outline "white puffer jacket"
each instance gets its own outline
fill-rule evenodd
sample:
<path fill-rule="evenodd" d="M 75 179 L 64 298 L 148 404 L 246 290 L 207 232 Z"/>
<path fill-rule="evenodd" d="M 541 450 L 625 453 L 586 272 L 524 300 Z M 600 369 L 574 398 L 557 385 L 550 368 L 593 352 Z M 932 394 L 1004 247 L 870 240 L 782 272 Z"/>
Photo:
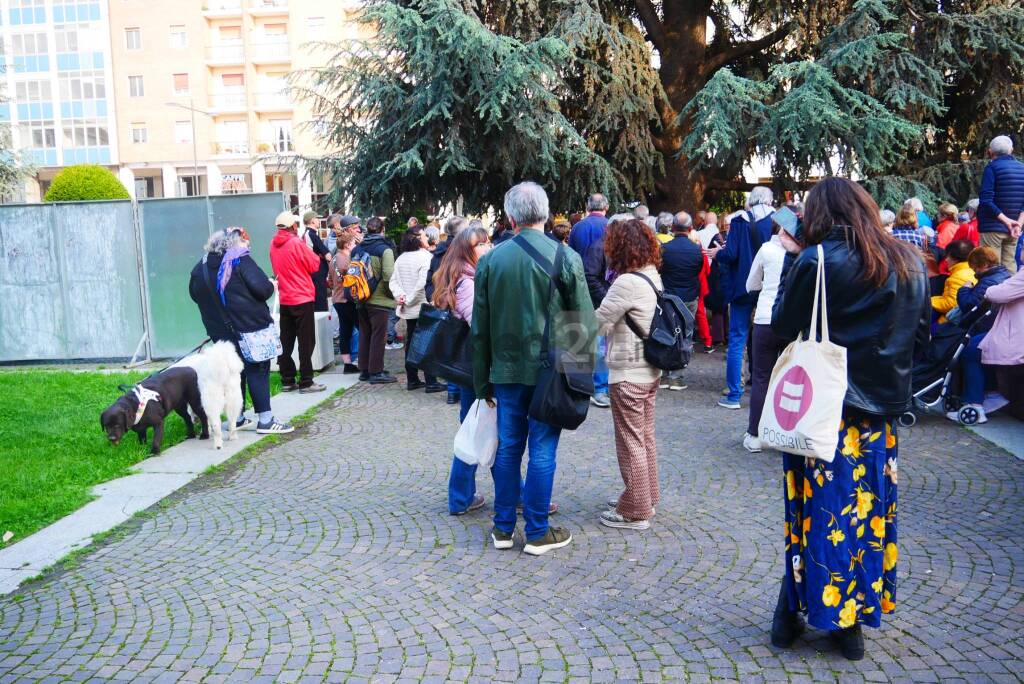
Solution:
<path fill-rule="evenodd" d="M 640 330 L 645 332 L 649 330 L 653 319 L 657 299 L 654 291 L 644 279 L 636 275 L 628 273 L 620 275 L 614 280 L 596 313 L 600 334 L 608 338 L 607 362 L 609 369 L 609 383 L 629 382 L 641 384 L 651 383 L 660 377 L 661 371 L 644 360 L 642 339 L 635 335 L 626 322 L 625 315 L 629 315 Z M 639 270 L 652 281 L 660 291 L 663 287 L 661 277 L 652 265 Z"/>
<path fill-rule="evenodd" d="M 425 291 L 426 280 L 432 255 L 428 249 L 419 249 L 401 254 L 396 260 L 389 284 L 392 295 L 397 299 L 404 295 L 406 299 L 405 306 L 398 306 L 395 311 L 401 319 L 418 319 L 422 304 L 426 302 Z"/>

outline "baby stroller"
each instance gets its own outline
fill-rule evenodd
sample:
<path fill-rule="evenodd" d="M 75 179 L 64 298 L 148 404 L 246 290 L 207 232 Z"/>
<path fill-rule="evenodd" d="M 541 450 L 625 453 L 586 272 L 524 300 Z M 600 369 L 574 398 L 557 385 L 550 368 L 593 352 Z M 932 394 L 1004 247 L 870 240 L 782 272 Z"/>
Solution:
<path fill-rule="evenodd" d="M 950 391 L 950 386 L 958 367 L 960 357 L 974 335 L 994 316 L 994 310 L 983 304 L 973 309 L 963 317 L 961 325 L 941 326 L 932 337 L 931 345 L 912 368 L 912 390 L 915 409 L 900 416 L 900 424 L 909 428 L 918 422 L 914 410 L 925 412 L 934 407 L 941 405 L 943 412 L 959 411 L 959 421 L 965 425 L 975 425 L 979 419 L 978 410 L 969 406 L 963 406 L 960 398 Z"/>

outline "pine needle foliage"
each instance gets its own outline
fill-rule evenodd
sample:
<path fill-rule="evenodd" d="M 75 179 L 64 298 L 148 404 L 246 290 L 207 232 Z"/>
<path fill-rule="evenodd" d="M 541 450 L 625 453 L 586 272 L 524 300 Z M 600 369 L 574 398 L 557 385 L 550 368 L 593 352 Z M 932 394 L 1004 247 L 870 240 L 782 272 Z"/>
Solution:
<path fill-rule="evenodd" d="M 529 177 L 545 185 L 557 207 L 578 207 L 587 193 L 602 190 L 618 201 L 645 199 L 656 208 L 680 209 L 746 186 L 741 171 L 755 156 L 772 160 L 776 189 L 803 189 L 817 177 L 830 172 L 860 179 L 883 203 L 893 206 L 905 196 L 918 195 L 931 207 L 940 200 L 963 202 L 976 192 L 985 146 L 997 134 L 1012 134 L 1020 145 L 1024 124 L 1024 8 L 1018 0 L 718 0 L 700 3 L 672 0 L 367 0 L 359 15 L 373 37 L 345 46 L 324 67 L 294 74 L 294 90 L 313 101 L 316 131 L 328 153 L 306 161 L 335 182 L 335 202 L 384 215 L 463 201 L 467 213 L 497 206 L 510 184 Z"/>

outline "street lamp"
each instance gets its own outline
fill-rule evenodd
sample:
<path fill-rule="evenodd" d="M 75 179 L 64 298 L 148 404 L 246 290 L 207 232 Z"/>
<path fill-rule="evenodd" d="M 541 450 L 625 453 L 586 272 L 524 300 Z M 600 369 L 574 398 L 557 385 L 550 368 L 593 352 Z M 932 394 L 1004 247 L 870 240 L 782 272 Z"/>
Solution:
<path fill-rule="evenodd" d="M 193 180 L 196 194 L 198 195 L 199 186 L 198 171 L 197 146 L 195 119 L 195 113 L 199 113 L 211 117 L 213 115 L 208 112 L 194 107 L 194 101 L 190 98 L 189 105 L 173 102 L 166 102 L 166 106 L 190 110 L 191 124 L 194 168 L 193 166 Z M 206 194 L 209 194 L 209 183 L 208 181 Z"/>

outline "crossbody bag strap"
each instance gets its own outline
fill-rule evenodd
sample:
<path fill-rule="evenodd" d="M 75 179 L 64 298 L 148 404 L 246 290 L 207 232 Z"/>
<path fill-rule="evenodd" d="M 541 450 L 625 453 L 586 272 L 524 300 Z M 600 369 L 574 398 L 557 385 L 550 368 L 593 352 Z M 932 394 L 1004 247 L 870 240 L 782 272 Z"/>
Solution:
<path fill-rule="evenodd" d="M 549 275 L 548 291 L 546 300 L 548 304 L 545 317 L 545 324 L 542 338 L 541 355 L 542 363 L 547 363 L 550 346 L 550 332 L 551 312 L 550 303 L 553 296 L 556 283 L 559 279 L 561 265 L 564 260 L 563 247 L 560 243 L 556 249 L 554 264 L 545 257 L 521 235 L 518 235 L 512 240 L 522 249 Z M 558 290 L 561 294 L 561 286 Z"/>
<path fill-rule="evenodd" d="M 204 280 L 210 292 L 212 298 L 221 315 L 224 324 L 236 339 L 240 338 L 238 334 L 230 320 L 226 309 L 222 303 L 218 294 L 212 283 L 207 266 L 207 256 L 203 256 L 201 268 Z"/>
<path fill-rule="evenodd" d="M 629 313 L 627 312 L 624 317 L 625 322 L 634 334 L 642 340 L 647 339 L 649 334 L 646 335 L 642 332 Z M 622 275 L 633 275 L 638 276 L 647 282 L 654 292 L 656 297 L 656 307 L 657 305 L 657 298 L 661 293 L 651 279 L 642 273 L 633 271 Z"/>

